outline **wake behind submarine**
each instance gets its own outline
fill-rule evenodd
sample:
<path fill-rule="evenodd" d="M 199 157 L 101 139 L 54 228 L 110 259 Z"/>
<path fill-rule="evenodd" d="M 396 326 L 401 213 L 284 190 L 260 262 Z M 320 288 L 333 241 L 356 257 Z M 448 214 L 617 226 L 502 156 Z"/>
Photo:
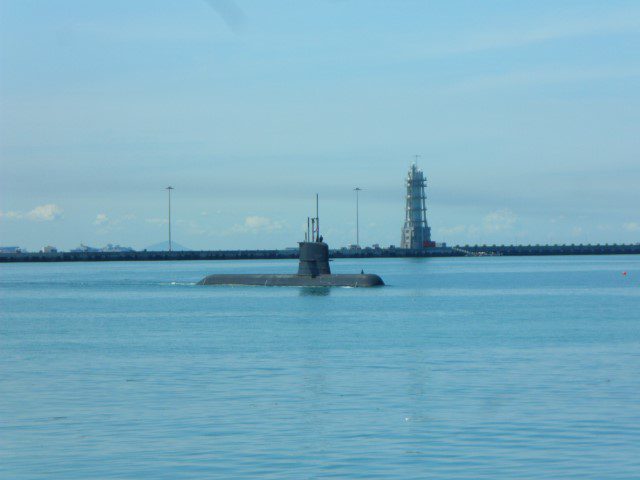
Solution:
<path fill-rule="evenodd" d="M 319 231 L 319 219 L 317 211 L 317 196 L 316 199 L 316 217 L 311 219 L 311 229 L 308 227 L 304 242 L 299 242 L 299 265 L 297 274 L 217 274 L 209 275 L 200 281 L 197 285 L 225 285 L 266 286 L 335 287 L 366 287 L 383 286 L 384 282 L 380 276 L 373 274 L 332 274 L 329 265 L 329 249 Z"/>

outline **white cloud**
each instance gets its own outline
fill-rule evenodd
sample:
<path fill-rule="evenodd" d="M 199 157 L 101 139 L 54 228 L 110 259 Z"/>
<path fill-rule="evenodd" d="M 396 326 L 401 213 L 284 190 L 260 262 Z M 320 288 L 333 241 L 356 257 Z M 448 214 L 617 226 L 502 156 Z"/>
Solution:
<path fill-rule="evenodd" d="M 57 219 L 61 217 L 63 210 L 58 206 L 54 204 L 47 204 L 36 207 L 27 213 L 25 217 L 30 220 L 37 221 L 52 221 Z"/>
<path fill-rule="evenodd" d="M 468 231 L 469 235 L 473 237 L 477 237 L 481 232 L 480 228 L 475 225 L 470 225 L 468 229 Z"/>
<path fill-rule="evenodd" d="M 180 219 L 176 221 L 176 225 L 180 232 L 185 232 L 190 235 L 211 235 L 212 231 L 210 227 L 203 225 L 193 220 L 188 220 Z"/>
<path fill-rule="evenodd" d="M 93 225 L 102 225 L 108 222 L 109 220 L 108 216 L 107 215 L 103 213 L 98 213 L 93 223 L 95 224 Z"/>
<path fill-rule="evenodd" d="M 461 224 L 449 227 L 445 226 L 436 228 L 435 231 L 437 237 L 453 239 L 460 238 L 464 241 L 471 241 L 481 239 L 487 234 L 504 233 L 508 232 L 509 235 L 514 235 L 514 228 L 518 220 L 517 214 L 507 208 L 494 211 L 489 213 L 483 217 L 481 226 L 477 224 L 463 225 Z"/>
<path fill-rule="evenodd" d="M 168 219 L 164 218 L 149 218 L 145 220 L 146 222 L 151 224 L 160 226 L 161 225 L 167 225 L 168 223 Z"/>
<path fill-rule="evenodd" d="M 483 227 L 486 232 L 497 232 L 511 229 L 514 225 L 518 217 L 509 209 L 502 209 L 490 213 L 483 218 Z"/>
<path fill-rule="evenodd" d="M 249 216 L 245 218 L 243 225 L 234 225 L 231 229 L 231 233 L 258 233 L 265 232 L 269 233 L 274 231 L 281 230 L 285 224 L 281 221 L 275 221 L 267 217 L 257 216 Z"/>
<path fill-rule="evenodd" d="M 467 230 L 466 226 L 462 225 L 456 225 L 458 226 L 450 227 L 441 227 L 436 230 L 439 235 L 443 236 L 454 235 L 463 233 Z"/>
<path fill-rule="evenodd" d="M 62 208 L 54 204 L 44 204 L 46 205 L 37 206 L 30 211 L 26 213 L 15 211 L 0 212 L 0 218 L 4 218 L 12 220 L 26 219 L 33 221 L 52 221 L 61 217 L 63 212 Z"/>
<path fill-rule="evenodd" d="M 13 220 L 14 219 L 20 219 L 24 217 L 25 216 L 21 213 L 16 211 L 10 211 L 4 212 L 0 211 L 0 218 L 4 218 Z"/>
<path fill-rule="evenodd" d="M 623 229 L 627 231 L 634 232 L 640 231 L 640 224 L 636 222 L 628 222 L 623 224 Z"/>
<path fill-rule="evenodd" d="M 101 234 L 107 234 L 112 232 L 116 230 L 123 230 L 123 223 L 132 221 L 136 219 L 135 215 L 131 213 L 126 214 L 120 217 L 113 218 L 109 216 L 105 213 L 98 213 L 92 224 L 98 227 L 97 232 Z"/>
<path fill-rule="evenodd" d="M 266 217 L 253 216 L 245 217 L 245 226 L 250 229 L 259 229 L 268 228 L 272 223 L 270 219 Z"/>

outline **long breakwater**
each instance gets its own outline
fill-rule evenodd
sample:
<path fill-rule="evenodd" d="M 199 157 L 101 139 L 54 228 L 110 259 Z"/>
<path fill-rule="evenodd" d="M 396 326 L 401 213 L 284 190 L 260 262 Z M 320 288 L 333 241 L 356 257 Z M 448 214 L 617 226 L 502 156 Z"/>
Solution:
<path fill-rule="evenodd" d="M 474 256 L 536 256 L 559 255 L 599 255 L 640 254 L 640 243 L 635 244 L 553 245 L 470 245 L 423 249 L 419 250 L 392 248 L 339 249 L 330 251 L 331 258 L 383 258 L 406 257 L 451 257 Z M 282 250 L 213 250 L 191 251 L 142 251 L 120 252 L 45 252 L 0 253 L 0 263 L 19 262 L 88 262 L 111 261 L 166 261 L 189 260 L 230 260 L 253 259 L 298 259 L 298 249 L 284 249 Z"/>

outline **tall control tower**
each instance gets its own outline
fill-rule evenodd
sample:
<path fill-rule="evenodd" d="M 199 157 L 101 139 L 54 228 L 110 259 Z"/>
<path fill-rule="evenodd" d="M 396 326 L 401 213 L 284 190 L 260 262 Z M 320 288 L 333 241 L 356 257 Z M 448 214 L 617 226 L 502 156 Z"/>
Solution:
<path fill-rule="evenodd" d="M 409 169 L 406 181 L 406 198 L 405 221 L 402 231 L 401 244 L 401 248 L 412 249 L 421 249 L 435 246 L 430 237 L 430 228 L 427 223 L 426 214 L 426 198 L 425 191 L 426 181 L 423 171 L 419 169 L 414 162 Z"/>

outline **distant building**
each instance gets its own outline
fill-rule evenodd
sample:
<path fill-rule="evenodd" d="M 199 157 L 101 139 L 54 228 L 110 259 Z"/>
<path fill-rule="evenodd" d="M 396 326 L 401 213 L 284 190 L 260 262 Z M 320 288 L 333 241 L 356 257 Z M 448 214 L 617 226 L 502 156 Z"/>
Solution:
<path fill-rule="evenodd" d="M 117 244 L 108 244 L 108 245 L 102 248 L 101 251 L 104 252 L 133 252 L 134 248 L 121 246 Z"/>
<path fill-rule="evenodd" d="M 48 245 L 44 247 L 43 246 L 42 253 L 56 253 L 58 252 L 57 248 L 53 246 Z"/>
<path fill-rule="evenodd" d="M 90 247 L 85 245 L 81 243 L 79 247 L 76 248 L 71 250 L 71 252 L 99 252 L 102 251 L 98 248 Z"/>
<path fill-rule="evenodd" d="M 104 252 L 131 252 L 136 251 L 132 248 L 123 246 L 116 244 L 108 244 L 102 248 L 98 248 L 92 247 L 82 244 L 76 248 L 71 250 L 71 252 L 83 252 L 87 253 Z"/>
<path fill-rule="evenodd" d="M 402 230 L 400 247 L 406 249 L 420 249 L 433 247 L 436 245 L 431 241 L 430 228 L 427 223 L 426 212 L 426 196 L 425 192 L 426 180 L 422 170 L 418 169 L 417 165 L 413 163 L 409 170 L 406 181 L 406 197 L 405 222 Z"/>
<path fill-rule="evenodd" d="M 18 254 L 23 252 L 23 251 L 20 247 L 14 246 L 8 246 L 6 247 L 0 247 L 0 253 L 11 254 Z"/>

